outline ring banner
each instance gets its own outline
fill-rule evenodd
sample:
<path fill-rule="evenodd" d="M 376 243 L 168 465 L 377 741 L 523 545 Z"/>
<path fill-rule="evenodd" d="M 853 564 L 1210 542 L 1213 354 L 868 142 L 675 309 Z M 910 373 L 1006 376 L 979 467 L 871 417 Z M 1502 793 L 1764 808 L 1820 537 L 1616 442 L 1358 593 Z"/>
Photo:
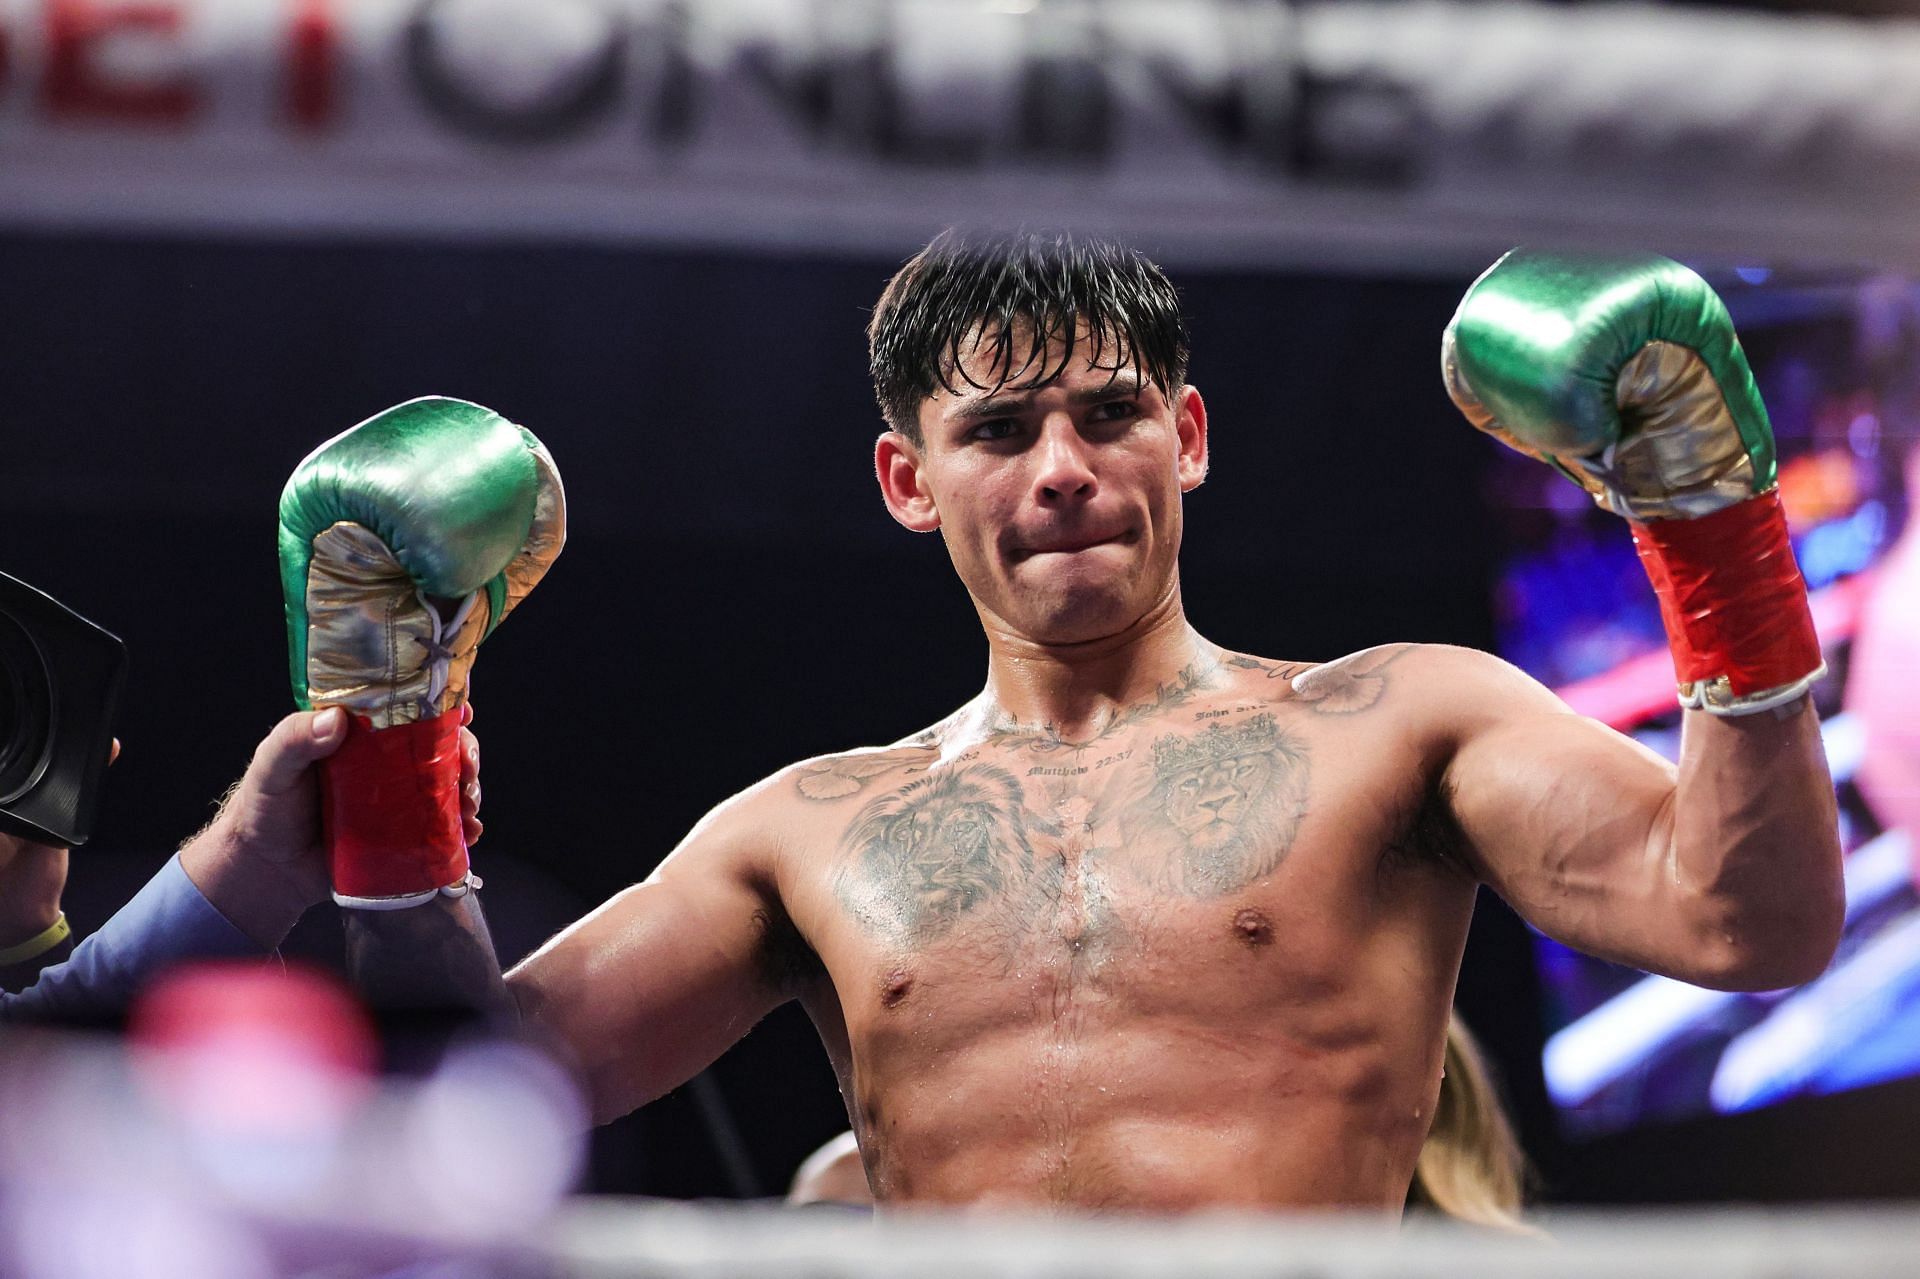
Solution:
<path fill-rule="evenodd" d="M 798 250 L 906 250 L 948 221 L 1066 223 L 1126 235 L 1181 260 L 1463 268 L 1518 240 L 1648 245 L 1695 256 L 1920 266 L 1910 213 L 1920 188 L 1920 23 L 1612 5 L 1112 0 L 0 0 L 0 226 L 209 233 L 589 238 Z"/>

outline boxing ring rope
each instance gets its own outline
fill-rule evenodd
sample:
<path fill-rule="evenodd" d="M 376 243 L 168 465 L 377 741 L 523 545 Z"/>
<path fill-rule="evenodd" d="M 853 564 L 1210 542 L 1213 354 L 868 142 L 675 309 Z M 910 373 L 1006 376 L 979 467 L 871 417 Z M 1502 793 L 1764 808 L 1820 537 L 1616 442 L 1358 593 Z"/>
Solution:
<path fill-rule="evenodd" d="M 1837 1279 L 1910 1273 L 1920 1209 L 1725 1210 L 1634 1214 L 1553 1211 L 1535 1217 L 1545 1237 L 1510 1235 L 1416 1214 L 1397 1230 L 1376 1216 L 1206 1214 L 1180 1219 L 906 1212 L 873 1217 L 843 1208 L 568 1197 L 583 1156 L 580 1101 L 564 1074 L 539 1055 L 510 1044 L 465 1041 L 427 1078 L 388 1079 L 351 1094 L 327 1090 L 324 1066 L 266 1043 L 228 1036 L 119 1052 L 111 1042 L 41 1030 L 0 1039 L 0 1274 L 26 1279 L 246 1279 L 278 1273 L 396 1273 L 708 1279 L 851 1279 L 909 1275 L 919 1279 L 1066 1279 L 1070 1277 L 1216 1279 L 1507 1279 Z"/>
<path fill-rule="evenodd" d="M 1630 1226 L 1603 1214 L 1571 1214 L 1545 1219 L 1550 1241 L 1501 1236 L 1439 1222 L 1413 1221 L 1396 1234 L 1368 1220 L 1259 1220 L 1222 1215 L 1184 1221 L 997 1219 L 985 1230 L 977 1219 L 906 1216 L 875 1221 L 764 1209 L 637 1203 L 591 1203 L 571 1207 L 559 1221 L 554 1247 L 565 1273 L 593 1279 L 651 1275 L 676 1279 L 857 1279 L 884 1274 L 949 1279 L 1178 1276 L 1182 1279 L 1455 1279 L 1620 1279 L 1834 1279 L 1910 1273 L 1920 1214 L 1907 1210 L 1794 1213 L 1731 1211 L 1635 1215 Z"/>
<path fill-rule="evenodd" d="M 1920 265 L 1909 216 L 1920 178 L 1920 22 L 1709 12 L 1639 4 L 1559 6 L 1419 0 L 701 0 L 299 0 L 155 0 L 119 7 L 22 0 L 0 12 L 8 68 L 0 85 L 0 225 L 270 235 L 579 238 L 801 251 L 907 252 L 949 220 L 1063 220 L 1132 238 L 1170 261 L 1468 271 L 1514 241 L 1656 246 L 1679 256 Z"/>

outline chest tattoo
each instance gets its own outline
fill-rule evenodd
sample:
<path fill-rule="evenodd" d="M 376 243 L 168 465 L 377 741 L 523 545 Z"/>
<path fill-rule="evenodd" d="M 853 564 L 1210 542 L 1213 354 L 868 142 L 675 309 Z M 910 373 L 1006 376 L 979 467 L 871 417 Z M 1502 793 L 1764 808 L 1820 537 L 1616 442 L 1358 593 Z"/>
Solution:
<path fill-rule="evenodd" d="M 1166 859 L 1167 886 L 1192 897 L 1209 898 L 1236 891 L 1275 871 L 1290 849 L 1308 807 L 1309 761 L 1306 743 L 1282 731 L 1273 714 L 1261 714 L 1230 727 L 1217 722 L 1192 735 L 1166 734 L 1154 739 L 1149 793 L 1131 805 L 1125 819 L 1135 837 L 1128 842 L 1144 849 L 1169 849 L 1175 854 Z"/>
<path fill-rule="evenodd" d="M 1243 889 L 1273 872 L 1288 854 L 1309 806 L 1309 747 L 1265 712 L 1227 722 L 1213 720 L 1196 731 L 1169 731 L 1114 750 L 1111 782 L 1100 768 L 1089 777 L 1015 776 L 1017 754 L 1000 764 L 967 758 L 932 770 L 866 803 L 845 828 L 834 886 L 837 897 L 868 932 L 904 946 L 932 943 L 966 922 L 971 935 L 1000 935 L 1010 945 L 1040 926 L 1060 927 L 1062 907 L 1074 904 L 1078 931 L 1096 922 L 1091 901 L 1072 900 L 1075 885 L 1096 888 L 1114 878 L 1150 895 L 1209 900 Z"/>
<path fill-rule="evenodd" d="M 840 757 L 802 765 L 796 784 L 803 798 L 819 801 L 838 799 L 851 795 L 862 789 L 874 777 L 900 767 L 900 762 L 889 753 L 875 755 Z"/>
<path fill-rule="evenodd" d="M 1034 840 L 1055 835 L 1054 825 L 1029 811 L 1020 785 L 1006 770 L 987 764 L 970 764 L 931 773 L 865 805 L 842 837 L 847 859 L 836 877 L 835 892 L 868 929 L 903 943 L 933 941 L 965 916 L 1005 902 L 1009 895 L 1031 884 L 1035 868 Z"/>
<path fill-rule="evenodd" d="M 1347 715 L 1368 709 L 1377 703 L 1387 688 L 1387 668 L 1412 647 L 1402 644 L 1368 651 L 1314 668 L 1290 681 L 1296 698 L 1315 712 L 1321 714 Z"/>

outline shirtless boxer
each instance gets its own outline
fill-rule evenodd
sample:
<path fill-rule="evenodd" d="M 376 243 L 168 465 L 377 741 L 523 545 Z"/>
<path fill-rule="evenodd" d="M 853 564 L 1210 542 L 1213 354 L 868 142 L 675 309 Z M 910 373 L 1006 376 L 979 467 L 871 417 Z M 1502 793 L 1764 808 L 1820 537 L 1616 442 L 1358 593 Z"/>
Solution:
<path fill-rule="evenodd" d="M 1481 280 L 1450 335 L 1450 387 L 1477 424 L 1554 463 L 1640 522 L 1655 573 L 1693 594 L 1671 608 L 1687 719 L 1678 769 L 1566 706 L 1515 668 L 1477 651 L 1396 643 L 1323 664 L 1253 657 L 1207 641 L 1185 620 L 1177 563 L 1185 495 L 1207 476 L 1209 414 L 1185 375 L 1186 343 L 1173 289 L 1151 262 L 1115 246 L 1020 236 L 982 244 L 947 235 L 903 268 L 884 293 L 870 327 L 875 379 L 888 424 L 874 455 L 887 510 L 910 531 L 940 532 L 988 639 L 985 689 L 942 721 L 895 744 L 797 763 L 715 808 L 656 871 L 556 937 L 506 976 L 505 994 L 577 1061 L 601 1120 L 624 1114 L 684 1082 L 786 1000 L 808 1009 L 832 1058 L 877 1197 L 885 1203 L 1175 1210 L 1222 1206 L 1401 1209 L 1438 1093 L 1448 1011 L 1477 884 L 1486 882 L 1549 936 L 1608 959 L 1714 987 L 1771 988 L 1807 980 L 1831 957 L 1843 908 L 1832 793 L 1806 688 L 1820 664 L 1771 494 L 1771 452 L 1750 433 L 1758 407 L 1718 300 L 1671 262 L 1571 270 L 1519 256 Z M 422 906 L 346 913 L 357 966 L 375 987 L 426 967 L 472 973 L 486 954 L 476 894 L 438 897 L 424 880 Z M 1676 291 L 1707 321 L 1674 335 L 1660 306 Z M 903 624 L 899 665 L 875 679 L 912 679 L 912 626 Z M 1285 582 L 1257 583 L 1287 608 Z"/>

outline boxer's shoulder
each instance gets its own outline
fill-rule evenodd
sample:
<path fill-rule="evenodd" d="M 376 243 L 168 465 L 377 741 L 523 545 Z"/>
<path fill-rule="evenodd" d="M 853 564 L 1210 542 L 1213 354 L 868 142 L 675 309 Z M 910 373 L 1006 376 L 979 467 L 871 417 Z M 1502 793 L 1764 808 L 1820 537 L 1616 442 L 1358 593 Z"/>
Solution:
<path fill-rule="evenodd" d="M 774 791 L 792 802 L 815 805 L 853 799 L 894 775 L 904 779 L 925 770 L 939 755 L 938 741 L 922 736 L 888 746 L 858 748 L 810 758 L 790 766 L 777 775 Z"/>
<path fill-rule="evenodd" d="M 1434 714 L 1449 715 L 1468 707 L 1494 711 L 1509 704 L 1534 702 L 1541 691 L 1536 683 L 1505 660 L 1479 650 L 1446 644 L 1405 642 L 1379 645 L 1321 663 L 1298 663 L 1284 676 L 1292 702 L 1317 715 L 1346 716 L 1377 709 L 1398 717 L 1418 718 Z"/>
<path fill-rule="evenodd" d="M 705 873 L 717 872 L 752 881 L 763 888 L 780 883 L 787 852 L 806 849 L 835 828 L 835 813 L 842 802 L 856 799 L 874 787 L 888 785 L 891 775 L 909 776 L 926 768 L 934 753 L 929 748 L 904 745 L 861 748 L 800 760 L 774 772 L 711 808 L 655 872 L 700 869 Z"/>
<path fill-rule="evenodd" d="M 1566 707 L 1550 692 L 1505 660 L 1475 649 L 1433 643 L 1389 643 L 1318 663 L 1264 663 L 1264 673 L 1248 667 L 1246 675 L 1265 687 L 1284 720 L 1291 715 L 1292 727 L 1316 737 L 1328 732 L 1346 740 L 1356 735 L 1367 738 L 1369 752 L 1390 742 L 1407 748 L 1436 766 L 1475 732 L 1526 714 L 1566 713 Z"/>
<path fill-rule="evenodd" d="M 1220 667 L 1233 681 L 1235 693 L 1248 693 L 1276 705 L 1290 706 L 1315 716 L 1348 717 L 1376 710 L 1403 709 L 1413 691 L 1423 682 L 1434 678 L 1428 651 L 1445 646 L 1390 642 L 1324 661 L 1283 661 L 1236 653 L 1223 654 Z"/>

